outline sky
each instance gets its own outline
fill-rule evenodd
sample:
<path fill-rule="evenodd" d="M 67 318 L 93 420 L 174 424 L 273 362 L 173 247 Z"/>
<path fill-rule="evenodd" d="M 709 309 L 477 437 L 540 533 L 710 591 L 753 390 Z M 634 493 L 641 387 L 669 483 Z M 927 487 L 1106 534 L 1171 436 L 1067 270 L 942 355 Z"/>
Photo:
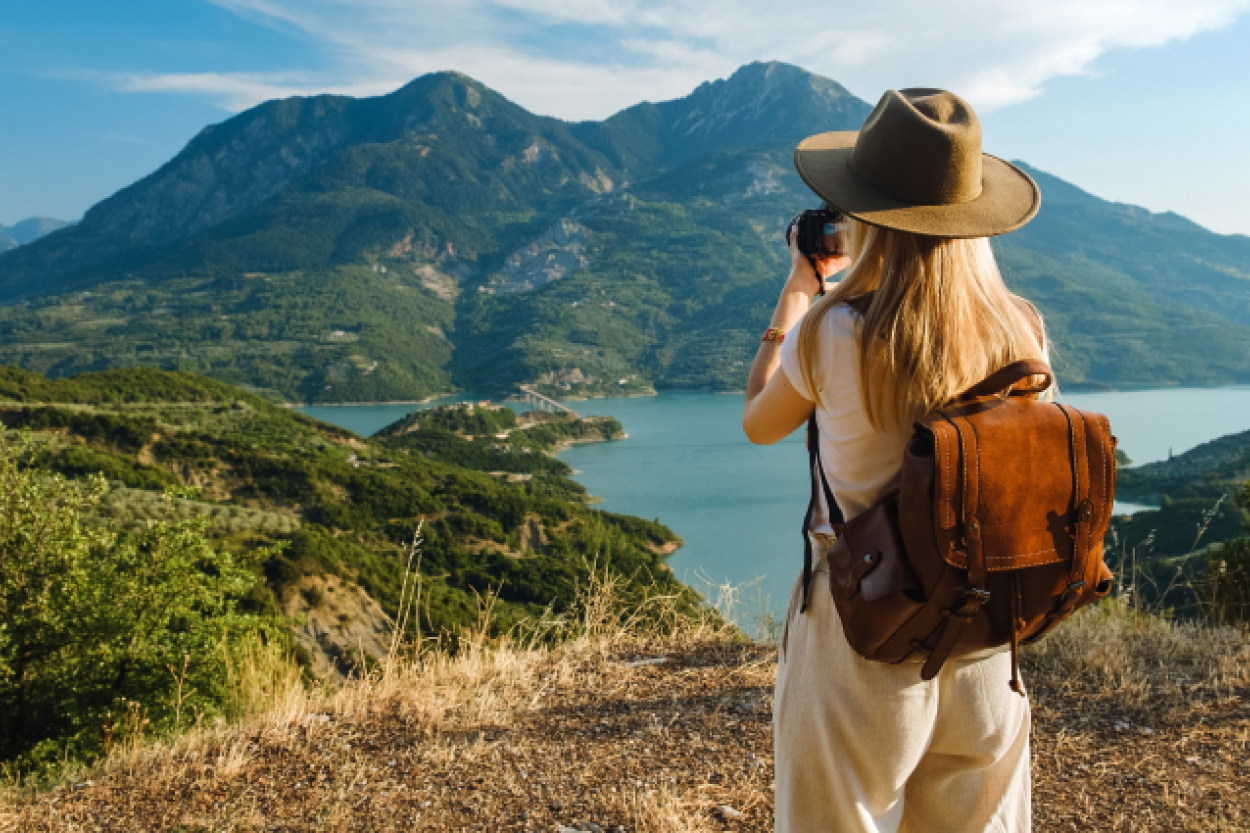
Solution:
<path fill-rule="evenodd" d="M 359 96 L 384 94 L 425 73 L 455 68 L 535 112 L 571 120 L 600 119 L 639 101 L 676 98 L 753 60 L 782 60 L 834 79 L 873 104 L 887 88 L 941 86 L 966 96 L 982 117 L 986 151 L 1046 170 L 1106 199 L 1182 214 L 1219 233 L 1250 234 L 1250 0 L 873 0 L 777 3 L 746 0 L 406 0 L 45 0 L 39 3 L 8 1 L 0 18 L 0 226 L 35 215 L 74 220 L 93 204 L 155 170 L 204 127 L 270 98 L 331 92 Z"/>

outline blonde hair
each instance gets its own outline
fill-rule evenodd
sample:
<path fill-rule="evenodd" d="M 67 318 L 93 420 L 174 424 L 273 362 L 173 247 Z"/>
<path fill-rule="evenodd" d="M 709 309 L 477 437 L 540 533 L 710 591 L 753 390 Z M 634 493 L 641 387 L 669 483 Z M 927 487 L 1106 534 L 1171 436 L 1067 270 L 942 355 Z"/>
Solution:
<path fill-rule="evenodd" d="M 800 371 L 807 388 L 821 397 L 812 370 L 820 321 L 835 305 L 875 289 L 859 335 L 860 390 L 871 424 L 880 430 L 890 424 L 901 427 L 949 401 L 1001 367 L 1018 360 L 1043 358 L 1044 334 L 1039 321 L 1026 302 L 1007 291 L 987 238 L 957 239 L 922 236 L 850 221 L 846 228 L 852 264 L 842 281 L 814 305 L 801 323 L 798 347 Z"/>

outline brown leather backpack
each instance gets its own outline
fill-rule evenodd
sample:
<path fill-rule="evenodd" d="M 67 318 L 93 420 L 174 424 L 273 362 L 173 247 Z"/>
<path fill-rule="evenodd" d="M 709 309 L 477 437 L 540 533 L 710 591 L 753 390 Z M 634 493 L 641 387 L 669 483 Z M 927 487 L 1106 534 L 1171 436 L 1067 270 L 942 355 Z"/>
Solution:
<path fill-rule="evenodd" d="M 1114 439 L 1105 416 L 1030 397 L 1051 387 L 1052 370 L 1040 361 L 1021 361 L 1000 369 L 953 402 L 919 419 L 905 451 L 899 488 L 845 524 L 821 468 L 814 413 L 807 424 L 812 493 L 805 521 L 804 610 L 811 573 L 811 543 L 807 533 L 820 481 L 839 540 L 827 554 L 833 598 L 850 645 L 867 659 L 893 663 L 925 655 L 920 677 L 931 680 L 950 656 L 1011 644 L 1013 690 L 1023 694 L 1018 682 L 1017 645 L 1039 639 L 1077 609 L 1108 594 L 1114 577 L 1101 558 L 1114 496 Z M 1046 379 L 1041 387 L 1014 387 L 1031 376 Z"/>

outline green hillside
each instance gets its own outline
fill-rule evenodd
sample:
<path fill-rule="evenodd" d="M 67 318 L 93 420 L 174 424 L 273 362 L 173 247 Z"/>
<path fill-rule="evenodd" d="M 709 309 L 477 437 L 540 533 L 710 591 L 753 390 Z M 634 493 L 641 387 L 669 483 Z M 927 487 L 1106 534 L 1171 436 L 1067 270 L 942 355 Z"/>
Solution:
<path fill-rule="evenodd" d="M 1198 498 L 1214 499 L 1236 490 L 1243 483 L 1250 480 L 1250 431 L 1217 438 L 1169 459 L 1120 470 L 1117 476 L 1117 494 L 1124 499 L 1140 501 L 1158 501 L 1165 495 L 1173 499 Z"/>
<path fill-rule="evenodd" d="M 634 106 L 602 122 L 570 124 L 528 113 L 480 84 L 454 72 L 424 76 L 391 95 L 360 101 L 331 96 L 270 102 L 207 129 L 161 170 L 93 208 L 80 223 L 0 257 L 0 361 L 55 376 L 134 364 L 207 374 L 284 402 L 410 400 L 462 389 L 494 394 L 527 382 L 552 395 L 643 393 L 659 388 L 740 390 L 787 265 L 780 232 L 793 212 L 816 202 L 791 169 L 793 143 L 813 131 L 857 128 L 870 108 L 833 82 L 784 64 L 752 64 L 679 100 Z M 1037 221 L 996 242 L 1009 285 L 1038 304 L 1047 319 L 1061 381 L 1069 390 L 1250 383 L 1250 237 L 1215 235 L 1177 216 L 1107 202 L 1034 170 L 1045 197 Z"/>
<path fill-rule="evenodd" d="M 397 612 L 407 549 L 421 523 L 425 598 L 422 627 L 428 631 L 453 630 L 477 619 L 477 597 L 498 590 L 497 624 L 504 629 L 520 618 L 569 604 L 591 561 L 630 577 L 631 587 L 656 582 L 678 589 L 658 554 L 679 539 L 660 524 L 588 509 L 585 489 L 567 477 L 568 467 L 542 453 L 563 439 L 604 439 L 621 435 L 613 420 L 551 422 L 547 415 L 518 418 L 509 410 L 488 412 L 516 429 L 507 440 L 490 439 L 486 450 L 446 426 L 451 416 L 429 415 L 419 429 L 404 423 L 375 439 L 362 438 L 209 378 L 145 369 L 101 372 L 56 381 L 8 367 L 0 370 L 0 421 L 9 431 L 33 431 L 26 465 L 76 478 L 101 471 L 111 484 L 102 510 L 110 522 L 141 525 L 153 517 L 206 516 L 214 536 L 230 549 L 245 552 L 278 543 L 286 548 L 261 564 L 266 582 L 254 601 L 261 609 L 287 609 L 308 580 L 326 576 L 362 588 L 388 615 Z M 182 496 L 170 504 L 159 497 L 166 488 Z"/>
<path fill-rule="evenodd" d="M 1183 609 L 1193 603 L 1191 585 L 1231 578 L 1246 588 L 1247 535 L 1250 531 L 1250 431 L 1211 440 L 1169 460 L 1117 469 L 1116 496 L 1121 500 L 1156 504 L 1160 508 L 1113 519 L 1109 556 L 1127 571 L 1131 563 L 1148 577 L 1139 589 L 1150 596 L 1172 585 L 1168 603 Z M 1220 566 L 1220 562 L 1230 559 L 1234 562 Z"/>

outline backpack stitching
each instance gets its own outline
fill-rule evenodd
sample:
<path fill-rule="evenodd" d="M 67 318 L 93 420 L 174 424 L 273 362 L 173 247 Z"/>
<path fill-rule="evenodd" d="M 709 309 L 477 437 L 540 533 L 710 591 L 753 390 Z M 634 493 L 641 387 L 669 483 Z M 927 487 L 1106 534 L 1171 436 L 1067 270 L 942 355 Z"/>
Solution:
<path fill-rule="evenodd" d="M 1108 421 L 1104 419 L 1099 421 L 1098 430 L 1103 443 L 1100 449 L 1102 459 L 1103 467 L 1104 488 L 1103 492 L 1104 513 L 1109 512 L 1111 502 L 1108 498 L 1110 486 L 1110 480 L 1108 472 L 1108 463 L 1107 459 L 1109 455 L 1106 452 L 1109 442 L 1106 437 Z"/>
<path fill-rule="evenodd" d="M 942 442 L 944 469 L 946 473 L 946 483 L 950 484 L 953 483 L 950 473 L 949 446 L 949 442 Z M 944 502 L 945 515 L 947 524 L 953 526 L 953 499 L 946 499 Z"/>

